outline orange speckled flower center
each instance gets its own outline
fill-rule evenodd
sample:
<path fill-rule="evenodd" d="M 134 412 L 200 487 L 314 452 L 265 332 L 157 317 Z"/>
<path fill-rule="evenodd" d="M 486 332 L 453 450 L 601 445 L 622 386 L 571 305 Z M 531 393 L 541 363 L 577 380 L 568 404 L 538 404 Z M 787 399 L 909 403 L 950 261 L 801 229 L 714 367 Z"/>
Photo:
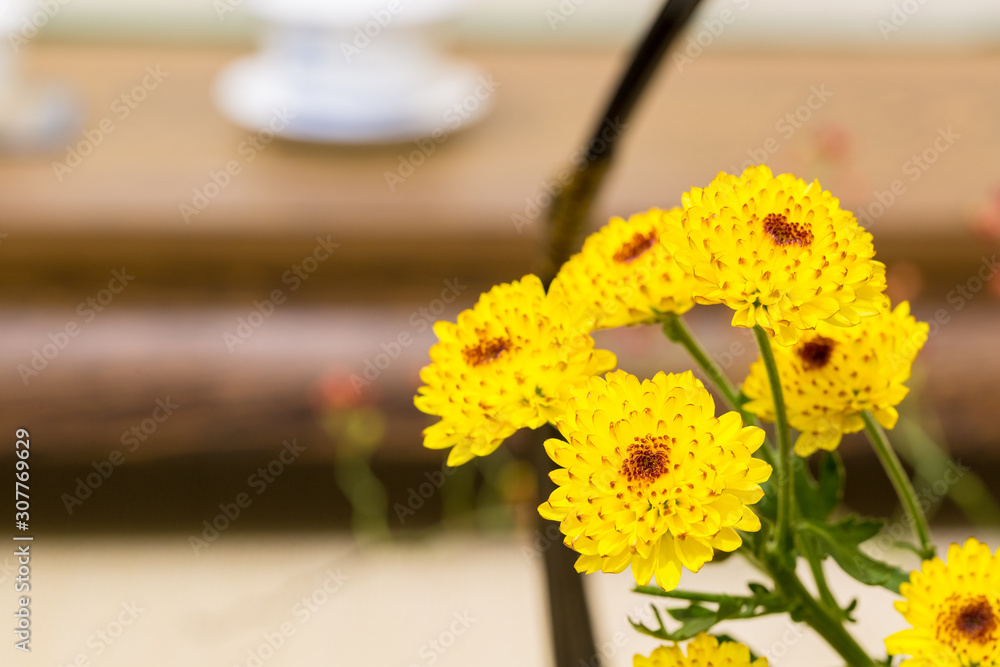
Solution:
<path fill-rule="evenodd" d="M 621 475 L 625 477 L 629 482 L 651 483 L 667 472 L 669 464 L 669 454 L 668 439 L 664 437 L 647 435 L 642 437 L 635 437 L 633 443 L 628 446 L 628 455 L 622 463 Z"/>
<path fill-rule="evenodd" d="M 997 615 L 988 598 L 984 596 L 980 596 L 955 601 L 950 608 L 943 612 L 939 618 L 939 639 L 953 645 L 957 642 L 962 641 L 983 644 L 996 640 L 994 634 L 998 627 L 998 620 Z"/>
<path fill-rule="evenodd" d="M 802 361 L 805 369 L 810 370 L 815 370 L 823 368 L 830 360 L 836 342 L 823 336 L 818 336 L 800 345 L 796 351 L 797 354 Z"/>
<path fill-rule="evenodd" d="M 471 345 L 463 349 L 462 354 L 465 361 L 471 366 L 475 367 L 498 359 L 502 353 L 509 349 L 510 340 L 500 337 L 489 339 L 483 339 L 476 345 Z"/>
<path fill-rule="evenodd" d="M 783 246 L 793 245 L 802 247 L 810 245 L 814 237 L 809 224 L 804 225 L 797 223 L 792 223 L 788 221 L 785 215 L 772 213 L 764 218 L 763 224 L 764 230 L 776 245 Z"/>
<path fill-rule="evenodd" d="M 657 232 L 654 229 L 647 234 L 637 233 L 614 254 L 613 260 L 620 263 L 630 263 L 652 248 L 658 240 Z"/>

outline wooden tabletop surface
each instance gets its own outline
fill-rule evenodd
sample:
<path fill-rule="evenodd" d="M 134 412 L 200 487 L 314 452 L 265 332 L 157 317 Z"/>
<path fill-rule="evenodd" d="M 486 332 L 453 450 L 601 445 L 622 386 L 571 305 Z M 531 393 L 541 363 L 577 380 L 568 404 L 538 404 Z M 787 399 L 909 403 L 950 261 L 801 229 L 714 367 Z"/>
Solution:
<path fill-rule="evenodd" d="M 516 228 L 511 216 L 531 211 L 548 181 L 581 143 L 623 60 L 615 51 L 463 53 L 497 83 L 494 111 L 482 124 L 445 140 L 393 191 L 384 177 L 417 149 L 415 145 L 339 148 L 273 142 L 262 151 L 187 225 L 178 208 L 231 160 L 246 160 L 239 148 L 249 133 L 226 122 L 212 106 L 212 85 L 221 68 L 242 54 L 233 50 L 79 46 L 38 43 L 25 55 L 25 72 L 35 81 L 65 81 L 87 110 L 84 128 L 114 127 L 71 173 L 55 173 L 67 154 L 0 158 L 0 266 L 3 351 L 0 398 L 15 411 L 2 419 L 40 425 L 63 450 L 85 459 L 112 449 L 123 429 L 143 418 L 158 395 L 184 396 L 189 416 L 164 429 L 157 452 L 165 456 L 228 447 L 267 448 L 278 435 L 303 429 L 320 439 L 309 400 L 310 388 L 327 370 L 356 374 L 400 333 L 413 333 L 415 342 L 381 378 L 379 390 L 399 432 L 391 439 L 397 453 L 415 449 L 422 418 L 410 407 L 416 369 L 425 362 L 430 333 L 416 326 L 451 282 L 463 286 L 454 303 L 433 313 L 450 318 L 491 285 L 531 271 L 540 224 Z M 943 412 L 947 432 L 961 446 L 978 449 L 999 444 L 993 385 L 1000 363 L 992 342 L 1000 322 L 994 289 L 982 286 L 958 308 L 952 290 L 974 277 L 998 246 L 973 230 L 978 214 L 996 193 L 1000 147 L 1000 56 L 989 54 L 900 58 L 707 54 L 683 68 L 668 59 L 634 120 L 598 207 L 597 219 L 678 203 L 680 192 L 765 151 L 773 168 L 821 178 L 852 210 L 869 215 L 880 256 L 888 261 L 894 295 L 915 298 L 922 318 L 944 309 L 950 320 L 927 347 L 927 398 Z M 231 354 L 222 336 L 278 288 L 288 300 L 248 343 Z M 72 321 L 82 325 L 80 336 L 28 386 L 18 369 Z M 93 322 L 84 322 L 80 308 L 123 269 L 137 277 Z M 340 246 L 293 291 L 286 275 L 323 241 Z M 115 100 L 149 77 L 147 68 L 168 74 L 126 118 Z M 654 363 L 684 363 L 660 351 Z M 726 318 L 694 315 L 696 325 Z M 921 171 L 912 156 L 935 160 Z M 708 337 L 724 350 L 726 336 Z"/>

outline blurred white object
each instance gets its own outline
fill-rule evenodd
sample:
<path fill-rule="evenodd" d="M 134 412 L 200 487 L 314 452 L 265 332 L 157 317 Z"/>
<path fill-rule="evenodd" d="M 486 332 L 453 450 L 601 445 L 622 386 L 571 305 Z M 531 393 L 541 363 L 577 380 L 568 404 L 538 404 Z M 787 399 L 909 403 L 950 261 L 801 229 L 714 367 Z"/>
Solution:
<path fill-rule="evenodd" d="M 224 71 L 217 82 L 216 99 L 221 111 L 236 124 L 252 130 L 269 129 L 279 136 L 293 140 L 336 143 L 377 143 L 403 141 L 453 132 L 480 120 L 491 106 L 496 84 L 473 67 L 451 61 L 437 53 L 422 30 L 429 24 L 454 16 L 463 0 L 353 0 L 344 3 L 327 0 L 252 0 L 247 6 L 268 23 L 268 33 L 262 51 L 234 63 Z"/>
<path fill-rule="evenodd" d="M 0 6 L 0 51 L 0 106 L 13 86 L 14 74 L 15 50 L 13 37 L 17 35 L 19 28 L 19 19 L 24 17 L 26 7 L 24 3 L 14 0 L 3 2 Z"/>
<path fill-rule="evenodd" d="M 22 0 L 4 0 L 0 8 L 0 95 L 0 152 L 22 153 L 54 150 L 64 145 L 79 131 L 81 124 L 80 114 L 74 97 L 65 87 L 52 84 L 38 84 L 21 80 L 18 64 L 19 55 L 37 33 L 48 21 L 51 10 L 43 10 L 35 3 Z"/>

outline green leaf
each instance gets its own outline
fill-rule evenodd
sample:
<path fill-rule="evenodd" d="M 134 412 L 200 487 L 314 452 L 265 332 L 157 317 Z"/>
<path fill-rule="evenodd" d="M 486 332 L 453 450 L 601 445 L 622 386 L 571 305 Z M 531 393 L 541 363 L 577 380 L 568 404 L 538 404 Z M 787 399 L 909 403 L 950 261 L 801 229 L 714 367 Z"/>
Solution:
<path fill-rule="evenodd" d="M 689 602 L 688 607 L 666 609 L 667 613 L 675 620 L 682 624 L 675 631 L 668 631 L 656 606 L 652 604 L 652 608 L 660 627 L 656 629 L 647 627 L 642 622 L 629 621 L 637 631 L 666 641 L 680 641 L 692 638 L 702 632 L 706 632 L 719 622 L 735 618 L 751 618 L 788 611 L 788 606 L 786 601 L 760 584 L 750 584 L 752 596 L 731 596 L 724 594 L 703 593 L 686 591 L 660 591 L 659 595 Z M 648 587 L 635 587 L 637 592 L 652 593 L 652 591 L 640 590 Z M 714 609 L 705 605 L 716 605 Z"/>
<path fill-rule="evenodd" d="M 806 519 L 798 524 L 798 528 L 807 532 L 815 538 L 817 545 L 823 553 L 832 557 L 845 572 L 860 582 L 868 585 L 881 586 L 898 593 L 900 584 L 909 579 L 909 574 L 899 568 L 871 557 L 860 551 L 859 545 L 878 534 L 885 522 L 851 516 L 837 523 L 829 524 L 818 521 Z"/>
<path fill-rule="evenodd" d="M 819 481 L 815 479 L 804 459 L 797 458 L 795 468 L 795 486 L 796 500 L 803 518 L 825 521 L 837 507 L 842 497 L 844 481 L 843 467 L 839 457 L 832 453 L 824 452 L 819 471 Z"/>
<path fill-rule="evenodd" d="M 824 519 L 828 517 L 837 508 L 843 497 L 845 478 L 844 467 L 838 452 L 825 452 L 819 473 L 819 494 L 822 501 L 825 514 Z"/>
<path fill-rule="evenodd" d="M 667 609 L 667 613 L 674 619 L 682 622 L 696 618 L 703 618 L 716 613 L 711 610 L 703 606 L 695 604 L 691 604 L 688 608 Z"/>

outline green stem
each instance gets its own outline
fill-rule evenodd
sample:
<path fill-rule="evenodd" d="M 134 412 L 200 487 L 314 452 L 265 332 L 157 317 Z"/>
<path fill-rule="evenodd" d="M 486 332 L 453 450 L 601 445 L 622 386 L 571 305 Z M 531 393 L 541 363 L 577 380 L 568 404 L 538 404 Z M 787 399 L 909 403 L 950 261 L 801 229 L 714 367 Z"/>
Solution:
<path fill-rule="evenodd" d="M 663 313 L 661 317 L 665 334 L 670 340 L 680 343 L 688 352 L 709 379 L 720 392 L 730 408 L 739 411 L 743 417 L 744 423 L 753 423 L 754 416 L 742 410 L 742 402 L 739 391 L 725 373 L 705 351 L 697 341 L 681 316 L 674 313 Z"/>
<path fill-rule="evenodd" d="M 387 517 L 389 505 L 385 487 L 371 469 L 367 455 L 362 454 L 341 460 L 334 467 L 334 476 L 339 488 L 348 500 L 352 508 L 352 527 L 355 531 L 379 538 L 387 538 L 390 534 Z"/>
<path fill-rule="evenodd" d="M 670 341 L 679 343 L 684 347 L 709 380 L 719 392 L 729 407 L 739 412 L 744 425 L 754 425 L 760 427 L 760 423 L 755 415 L 743 409 L 743 402 L 739 390 L 723 371 L 705 351 L 686 324 L 682 316 L 670 312 L 661 314 L 660 319 L 663 325 L 664 333 Z M 773 452 L 770 443 L 765 440 L 764 446 L 758 450 L 759 458 L 773 465 Z"/>
<path fill-rule="evenodd" d="M 657 586 L 646 585 L 648 586 L 637 586 L 633 588 L 633 592 L 649 595 L 696 602 L 705 602 L 719 604 L 727 602 L 750 602 L 756 599 L 743 596 L 735 596 L 677 589 L 667 591 Z"/>
<path fill-rule="evenodd" d="M 862 413 L 867 435 L 900 500 L 912 521 L 920 543 L 923 559 L 934 558 L 935 552 L 926 517 L 917 500 L 916 493 L 898 457 L 888 441 L 886 434 L 870 412 L 866 411 Z"/>
<path fill-rule="evenodd" d="M 828 644 L 842 656 L 851 667 L 874 667 L 875 663 L 871 658 L 846 629 L 840 619 L 811 595 L 794 572 L 785 568 L 781 562 L 773 563 L 772 575 L 777 585 L 790 600 L 801 603 L 801 614 L 804 621 L 826 640 Z"/>
<path fill-rule="evenodd" d="M 838 610 L 838 617 L 843 619 L 843 614 L 840 613 L 840 606 L 836 599 L 829 588 L 822 566 L 822 561 L 819 557 L 814 544 L 808 536 L 801 536 L 798 543 L 804 556 L 808 562 L 822 602 L 829 608 Z"/>
<path fill-rule="evenodd" d="M 775 549 L 786 559 L 794 559 L 791 525 L 793 519 L 794 497 L 794 455 L 781 383 L 769 336 L 759 325 L 755 325 L 753 331 L 768 377 L 773 399 L 775 416 L 775 429 L 778 446 L 777 469 L 777 519 L 775 533 Z"/>
<path fill-rule="evenodd" d="M 957 461 L 953 461 L 948 453 L 917 421 L 901 417 L 896 429 L 904 432 L 905 449 L 897 442 L 897 449 L 901 457 L 914 468 L 916 476 L 929 486 L 942 478 L 942 470 L 945 476 L 944 481 L 948 484 L 947 495 L 962 511 L 970 521 L 982 527 L 994 527 L 1000 524 L 1000 507 L 981 477 Z M 931 511 L 941 501 L 940 494 L 935 493 L 933 497 L 937 502 L 932 503 Z M 949 471 L 956 476 L 954 481 L 948 478 Z"/>

